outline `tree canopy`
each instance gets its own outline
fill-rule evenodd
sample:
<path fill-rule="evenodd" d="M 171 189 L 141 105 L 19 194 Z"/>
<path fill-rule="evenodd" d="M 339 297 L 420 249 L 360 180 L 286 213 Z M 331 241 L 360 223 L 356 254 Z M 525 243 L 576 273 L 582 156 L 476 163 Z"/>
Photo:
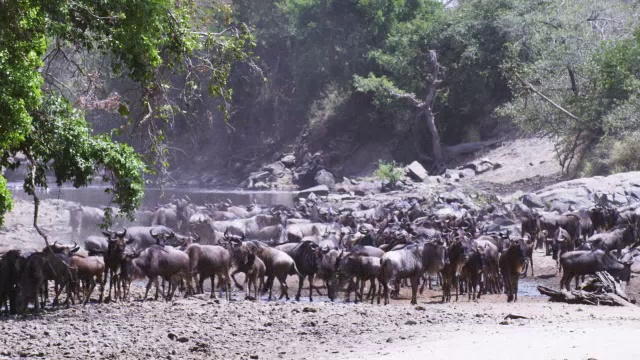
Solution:
<path fill-rule="evenodd" d="M 103 170 L 101 180 L 109 183 L 107 191 L 113 194 L 113 203 L 118 206 L 121 215 L 131 216 L 140 203 L 144 188 L 144 175 L 148 168 L 143 160 L 130 145 L 114 140 L 110 134 L 95 134 L 85 119 L 86 110 L 80 106 L 82 98 L 74 95 L 73 89 L 55 76 L 52 68 L 59 67 L 73 72 L 73 78 L 83 78 L 92 83 L 100 77 L 90 60 L 98 58 L 108 59 L 111 77 L 125 78 L 137 85 L 141 94 L 138 107 L 144 110 L 135 118 L 129 110 L 131 103 L 126 99 L 114 98 L 115 106 L 123 117 L 121 129 L 127 126 L 134 128 L 145 122 L 167 121 L 166 113 L 179 111 L 161 100 L 170 98 L 165 94 L 176 90 L 169 76 L 181 74 L 185 88 L 181 95 L 188 97 L 200 88 L 198 81 L 206 83 L 210 93 L 222 100 L 221 111 L 226 112 L 232 91 L 228 88 L 228 79 L 233 62 L 247 58 L 252 39 L 243 24 L 231 23 L 229 6 L 216 3 L 208 4 L 190 1 L 177 3 L 171 0 L 119 1 L 68 1 L 10 0 L 0 2 L 0 164 L 5 169 L 19 166 L 20 153 L 26 157 L 29 170 L 23 187 L 28 194 L 35 195 L 38 187 L 46 188 L 49 176 L 59 185 L 68 182 L 77 187 L 93 183 L 97 172 Z M 0 175 L 0 224 L 11 207 L 11 196 L 4 177 Z M 156 139 L 163 134 L 150 127 L 149 135 Z"/>

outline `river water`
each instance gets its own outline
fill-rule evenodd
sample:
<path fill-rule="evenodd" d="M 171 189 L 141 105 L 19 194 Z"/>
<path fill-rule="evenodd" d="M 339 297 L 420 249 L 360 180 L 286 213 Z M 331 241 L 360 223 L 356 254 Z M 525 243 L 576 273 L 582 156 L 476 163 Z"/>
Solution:
<path fill-rule="evenodd" d="M 180 198 L 186 195 L 195 204 L 202 205 L 228 199 L 235 205 L 246 205 L 255 201 L 259 204 L 268 205 L 293 205 L 296 193 L 289 191 L 255 191 L 233 190 L 190 188 L 165 188 L 147 187 L 142 202 L 142 206 L 152 208 L 169 202 L 174 198 Z M 54 185 L 47 191 L 40 191 L 38 196 L 42 199 L 58 199 L 76 202 L 89 206 L 102 207 L 110 203 L 113 194 L 106 193 L 104 186 L 93 186 L 78 188 L 67 186 L 58 187 Z M 31 200 L 30 196 L 25 193 L 20 183 L 8 183 L 15 199 Z"/>

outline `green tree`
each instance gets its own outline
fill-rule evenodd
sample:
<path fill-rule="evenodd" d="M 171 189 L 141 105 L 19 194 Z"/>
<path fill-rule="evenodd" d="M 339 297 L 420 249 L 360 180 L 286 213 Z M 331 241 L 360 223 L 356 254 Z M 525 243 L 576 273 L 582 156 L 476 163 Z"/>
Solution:
<path fill-rule="evenodd" d="M 246 47 L 251 44 L 251 38 L 243 24 L 230 24 L 230 9 L 224 5 L 213 6 L 215 18 L 211 18 L 200 3 L 162 0 L 96 2 L 87 0 L 69 1 L 8 0 L 0 3 L 0 166 L 5 169 L 18 167 L 17 154 L 26 155 L 29 170 L 24 186 L 26 192 L 34 196 L 36 208 L 34 226 L 47 239 L 37 226 L 37 187 L 47 188 L 48 176 L 52 175 L 58 185 L 68 181 L 77 187 L 90 185 L 97 170 L 104 169 L 106 175 L 101 179 L 111 184 L 107 191 L 113 193 L 113 203 L 119 207 L 121 215 L 132 217 L 143 195 L 145 164 L 129 145 L 114 142 L 109 135 L 93 135 L 81 111 L 74 109 L 64 90 L 64 83 L 49 75 L 50 65 L 56 61 L 65 61 L 77 71 L 76 75 L 94 79 L 95 75 L 87 70 L 87 58 L 106 57 L 113 74 L 129 79 L 141 88 L 142 117 L 133 117 L 128 110 L 129 104 L 123 100 L 118 107 L 127 120 L 124 125 L 135 127 L 145 122 L 166 121 L 162 114 L 167 105 L 158 99 L 166 99 L 168 93 L 174 90 L 166 78 L 172 74 L 183 74 L 186 85 L 193 84 L 203 74 L 210 74 L 206 81 L 211 94 L 222 99 L 222 111 L 226 110 L 231 94 L 227 81 L 233 62 L 247 57 Z M 11 207 L 11 196 L 4 177 L 0 176 L 0 224 Z M 196 90 L 197 86 L 186 86 L 186 90 Z M 110 218 L 111 210 L 105 213 Z"/>
<path fill-rule="evenodd" d="M 602 2 L 573 0 L 571 1 L 521 4 L 522 11 L 511 16 L 517 20 L 521 36 L 513 39 L 507 48 L 510 54 L 509 59 L 503 63 L 504 74 L 508 77 L 515 96 L 513 100 L 500 109 L 499 113 L 511 117 L 518 124 L 529 131 L 547 136 L 554 140 L 559 161 L 566 173 L 573 174 L 581 167 L 584 157 L 605 138 L 620 136 L 624 133 L 638 129 L 637 112 L 638 108 L 638 40 L 632 35 L 639 21 L 634 15 L 633 5 L 623 1 Z"/>

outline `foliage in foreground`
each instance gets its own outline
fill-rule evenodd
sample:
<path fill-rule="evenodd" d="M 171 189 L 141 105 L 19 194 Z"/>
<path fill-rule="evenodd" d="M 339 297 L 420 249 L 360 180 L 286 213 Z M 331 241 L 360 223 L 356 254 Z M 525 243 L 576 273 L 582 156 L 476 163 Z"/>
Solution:
<path fill-rule="evenodd" d="M 192 75 L 189 79 L 200 78 L 192 73 L 210 74 L 206 82 L 212 95 L 221 98 L 223 106 L 230 100 L 231 92 L 226 86 L 232 62 L 247 56 L 243 49 L 251 40 L 243 25 L 230 24 L 228 16 L 219 22 L 214 18 L 202 23 L 201 7 L 195 2 L 175 2 L 170 0 L 118 1 L 98 2 L 86 0 L 73 1 L 9 0 L 0 2 L 0 167 L 13 169 L 19 165 L 16 159 L 20 153 L 27 157 L 29 171 L 24 186 L 26 192 L 34 196 L 38 187 L 47 188 L 47 175 L 52 174 L 58 186 L 67 181 L 78 187 L 90 184 L 96 171 L 105 170 L 104 180 L 110 183 L 107 191 L 113 194 L 113 203 L 119 207 L 121 215 L 131 217 L 139 205 L 144 189 L 145 164 L 130 146 L 114 142 L 108 135 L 93 135 L 82 112 L 73 108 L 68 98 L 72 89 L 50 73 L 52 64 L 61 61 L 74 70 L 74 75 L 94 81 L 97 77 L 87 65 L 88 59 L 99 57 L 108 58 L 112 74 L 129 79 L 140 87 L 142 115 L 135 118 L 129 114 L 127 102 L 123 100 L 119 107 L 120 113 L 127 117 L 123 123 L 136 127 L 162 118 L 155 109 L 167 106 L 158 100 L 173 90 L 166 78 L 177 73 Z M 4 177 L 0 176 L 0 224 L 11 207 L 11 197 Z M 154 137 L 154 127 L 149 127 L 148 136 Z M 220 4 L 221 14 L 229 7 Z M 182 93 L 198 88 L 194 85 Z"/>

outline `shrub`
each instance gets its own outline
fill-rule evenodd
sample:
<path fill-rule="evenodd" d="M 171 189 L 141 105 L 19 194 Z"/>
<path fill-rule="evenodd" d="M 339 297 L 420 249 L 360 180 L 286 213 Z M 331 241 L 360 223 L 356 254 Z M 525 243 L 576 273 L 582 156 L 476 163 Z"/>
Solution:
<path fill-rule="evenodd" d="M 378 169 L 375 171 L 375 175 L 381 179 L 381 180 L 389 182 L 390 184 L 394 184 L 398 181 L 404 177 L 405 172 L 403 168 L 398 166 L 394 161 L 389 162 L 385 162 L 379 159 L 378 164 Z"/>

